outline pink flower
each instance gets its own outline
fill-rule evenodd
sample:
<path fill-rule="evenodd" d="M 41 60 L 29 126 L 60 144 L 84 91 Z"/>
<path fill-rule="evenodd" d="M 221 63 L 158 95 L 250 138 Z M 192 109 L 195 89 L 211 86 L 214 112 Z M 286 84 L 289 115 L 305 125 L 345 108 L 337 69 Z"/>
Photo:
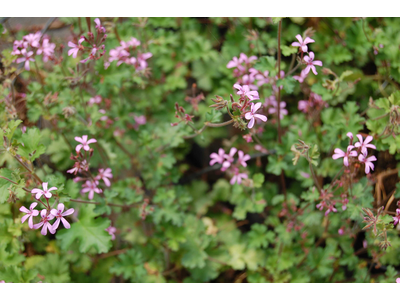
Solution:
<path fill-rule="evenodd" d="M 295 36 L 299 42 L 294 42 L 290 45 L 295 46 L 300 47 L 300 48 L 302 52 L 307 52 L 308 50 L 308 46 L 307 48 L 306 44 L 311 43 L 312 43 L 316 42 L 312 39 L 308 37 L 307 36 L 303 42 L 303 40 L 301 35 L 299 34 Z"/>
<path fill-rule="evenodd" d="M 396 283 L 400 283 L 400 277 L 396 279 Z"/>
<path fill-rule="evenodd" d="M 47 60 L 52 57 L 54 53 L 54 50 L 56 46 L 54 43 L 50 43 L 49 40 L 49 39 L 44 39 L 39 49 L 38 48 L 36 55 L 37 53 L 39 55 L 43 53 L 43 61 L 45 62 L 49 61 Z"/>
<path fill-rule="evenodd" d="M 102 99 L 101 96 L 97 95 L 89 99 L 88 105 L 91 106 L 94 104 L 98 104 L 101 103 Z"/>
<path fill-rule="evenodd" d="M 27 42 L 27 43 L 33 47 L 37 48 L 41 45 L 39 43 L 41 36 L 41 32 L 36 32 L 35 34 L 31 33 L 23 37 L 23 40 Z"/>
<path fill-rule="evenodd" d="M 42 227 L 41 233 L 42 235 L 46 235 L 47 233 L 47 228 L 53 235 L 55 232 L 55 231 L 49 221 L 50 220 L 54 219 L 54 216 L 51 214 L 47 214 L 47 210 L 45 209 L 44 208 L 41 212 L 41 216 L 42 218 L 40 223 L 36 224 L 33 225 L 33 228 L 36 229 Z"/>
<path fill-rule="evenodd" d="M 243 87 L 238 84 L 235 84 L 233 87 L 237 89 L 238 89 L 237 95 L 242 95 L 247 97 L 251 100 L 250 101 L 254 100 L 258 100 L 259 99 L 259 95 L 257 91 L 250 91 L 250 89 L 248 85 L 244 85 Z"/>
<path fill-rule="evenodd" d="M 345 135 L 348 136 L 351 141 L 353 138 L 353 134 L 350 132 L 349 132 Z"/>
<path fill-rule="evenodd" d="M 280 119 L 283 119 L 283 116 L 288 114 L 288 112 L 285 108 L 286 106 L 286 102 L 282 101 L 280 103 Z M 271 101 L 272 106 L 275 106 L 270 108 L 268 110 L 269 115 L 270 114 L 277 114 L 278 110 L 277 108 L 278 106 L 278 102 L 276 101 L 272 102 Z"/>
<path fill-rule="evenodd" d="M 102 179 L 106 185 L 107 186 L 109 187 L 111 184 L 109 179 L 107 178 L 113 178 L 112 172 L 113 171 L 109 168 L 105 169 L 99 169 L 99 174 L 94 178 L 97 180 L 98 180 Z"/>
<path fill-rule="evenodd" d="M 331 212 L 337 212 L 337 210 L 333 205 L 329 205 L 327 211 L 326 209 L 325 216 L 326 216 Z"/>
<path fill-rule="evenodd" d="M 34 210 L 34 209 L 37 205 L 37 203 L 35 202 L 31 204 L 29 210 L 23 206 L 18 209 L 22 212 L 26 213 L 26 215 L 21 218 L 21 223 L 23 223 L 25 222 L 27 218 L 29 218 L 28 222 L 29 228 L 33 229 L 33 216 L 38 216 L 39 212 L 38 210 Z"/>
<path fill-rule="evenodd" d="M 86 183 L 82 185 L 83 189 L 82 188 L 81 193 L 85 193 L 89 192 L 88 198 L 91 200 L 92 198 L 93 200 L 94 192 L 98 193 L 102 193 L 102 191 L 101 189 L 97 187 L 98 183 L 98 181 L 95 182 L 91 181 L 86 181 Z"/>
<path fill-rule="evenodd" d="M 295 75 L 295 76 L 292 77 L 300 83 L 302 83 L 304 81 L 308 74 L 303 71 L 305 70 L 301 71 L 300 76 Z"/>
<path fill-rule="evenodd" d="M 84 47 L 81 46 L 81 44 L 84 40 L 83 36 L 82 38 L 78 40 L 78 44 L 75 44 L 70 41 L 68 42 L 68 46 L 73 48 L 68 51 L 68 56 L 72 55 L 73 58 L 76 58 L 79 50 L 80 50 Z"/>
<path fill-rule="evenodd" d="M 22 49 L 21 52 L 21 54 L 25 57 L 21 57 L 17 59 L 16 60 L 17 63 L 25 62 L 25 69 L 29 71 L 30 69 L 29 61 L 34 61 L 36 60 L 31 57 L 33 55 L 33 51 L 26 52 L 28 51 L 26 49 Z"/>
<path fill-rule="evenodd" d="M 368 151 L 367 147 L 368 148 L 376 149 L 376 146 L 371 144 L 369 144 L 373 139 L 373 137 L 372 136 L 368 136 L 365 140 L 364 142 L 361 134 L 357 134 L 357 136 L 359 140 L 360 141 L 355 143 L 355 147 L 360 148 L 361 146 L 361 153 L 365 156 L 367 156 Z"/>
<path fill-rule="evenodd" d="M 226 67 L 229 68 L 233 68 L 235 67 L 243 71 L 245 68 L 241 65 L 241 61 L 236 57 L 232 57 L 234 58 L 230 61 L 228 63 Z"/>
<path fill-rule="evenodd" d="M 267 117 L 263 115 L 259 114 L 256 114 L 256 111 L 261 107 L 262 103 L 261 102 L 254 104 L 255 103 L 251 103 L 251 111 L 246 113 L 245 116 L 246 119 L 251 121 L 248 124 L 248 128 L 250 128 L 250 129 L 254 126 L 255 120 L 255 118 L 262 120 L 264 122 L 268 121 L 267 120 Z"/>
<path fill-rule="evenodd" d="M 258 59 L 257 58 L 256 56 L 252 56 L 248 58 L 247 55 L 246 55 L 243 53 L 241 53 L 239 59 L 240 62 L 243 63 L 248 64 L 253 61 Z"/>
<path fill-rule="evenodd" d="M 320 66 L 322 66 L 322 62 L 318 60 L 314 61 L 314 53 L 310 51 L 309 54 L 309 56 L 305 56 L 304 59 L 304 60 L 307 64 L 307 66 L 304 70 L 304 73 L 305 75 L 309 73 L 310 69 L 311 69 L 314 74 L 317 75 L 318 74 L 316 70 L 315 65 Z"/>
<path fill-rule="evenodd" d="M 112 237 L 111 236 L 111 240 L 115 240 L 115 238 L 116 238 L 114 233 L 118 230 L 114 227 L 113 226 L 109 226 L 109 227 L 105 229 Z"/>
<path fill-rule="evenodd" d="M 394 223 L 395 226 L 400 220 L 400 209 L 396 209 L 396 216 L 393 217 Z"/>
<path fill-rule="evenodd" d="M 147 53 L 139 54 L 137 58 L 136 69 L 137 71 L 142 70 L 146 68 L 148 64 L 147 64 L 146 60 L 152 57 L 152 53 L 148 52 Z"/>
<path fill-rule="evenodd" d="M 374 164 L 371 162 L 377 160 L 375 156 L 372 156 L 367 158 L 362 154 L 361 153 L 358 157 L 359 161 L 365 164 L 365 173 L 368 174 L 370 173 L 370 169 L 374 170 Z"/>
<path fill-rule="evenodd" d="M 70 215 L 74 213 L 74 209 L 72 208 L 69 209 L 63 213 L 64 209 L 64 205 L 63 203 L 59 203 L 57 207 L 57 211 L 56 209 L 52 209 L 50 214 L 57 218 L 52 227 L 52 228 L 54 231 L 59 227 L 60 221 L 61 221 L 66 229 L 68 229 L 70 228 L 70 224 L 68 223 L 64 217 Z"/>
<path fill-rule="evenodd" d="M 342 151 L 341 149 L 337 148 L 333 151 L 336 153 L 332 155 L 332 158 L 335 160 L 342 157 L 344 158 L 343 162 L 346 167 L 350 166 L 349 165 L 349 157 L 357 157 L 357 152 L 355 151 L 350 151 L 355 147 L 351 145 L 350 144 L 347 148 L 347 152 Z"/>
<path fill-rule="evenodd" d="M 228 168 L 229 168 L 231 164 L 234 160 L 234 157 L 232 157 L 236 154 L 237 150 L 235 147 L 232 147 L 230 150 L 229 154 L 224 154 L 224 158 L 227 160 L 224 162 L 223 161 L 223 166 L 221 170 L 224 171 Z"/>
<path fill-rule="evenodd" d="M 43 182 L 42 184 L 43 190 L 41 190 L 37 188 L 32 189 L 31 193 L 34 194 L 36 194 L 35 198 L 38 199 L 40 199 L 41 196 L 44 195 L 44 197 L 48 199 L 52 197 L 52 195 L 50 192 L 50 191 L 55 190 L 57 190 L 56 186 L 49 189 L 47 189 L 48 187 L 48 182 Z"/>
<path fill-rule="evenodd" d="M 65 172 L 70 173 L 75 175 L 79 172 L 80 173 L 83 171 L 88 171 L 89 166 L 86 160 L 84 160 L 80 162 L 75 162 L 74 166 L 75 167 Z"/>
<path fill-rule="evenodd" d="M 245 134 L 247 135 L 243 135 L 243 138 L 247 141 L 245 142 L 249 143 L 253 141 L 251 134 Z"/>
<path fill-rule="evenodd" d="M 239 173 L 239 170 L 236 168 L 235 167 L 234 174 L 234 175 L 230 181 L 230 184 L 233 185 L 237 182 L 237 184 L 241 184 L 243 178 L 244 179 L 248 178 L 248 175 L 245 173 Z"/>
<path fill-rule="evenodd" d="M 339 236 L 340 235 L 343 235 L 344 233 L 344 229 L 342 228 L 341 227 L 338 231 Z"/>
<path fill-rule="evenodd" d="M 211 153 L 210 158 L 211 158 L 210 162 L 210 166 L 214 165 L 216 163 L 221 164 L 223 163 L 225 158 L 224 159 L 225 153 L 224 151 L 221 147 L 218 151 L 218 155 L 217 153 Z"/>
<path fill-rule="evenodd" d="M 264 84 L 266 84 L 270 82 L 269 73 L 269 71 L 265 71 L 263 74 L 259 74 L 255 75 L 255 79 L 257 80 L 257 85 L 260 86 Z M 248 70 L 251 72 L 251 71 L 256 69 L 251 68 L 253 69 Z"/>
<path fill-rule="evenodd" d="M 102 25 L 101 27 L 101 23 L 99 19 L 100 18 L 96 18 L 94 21 L 96 24 L 95 28 L 104 33 L 107 31 L 105 29 Z"/>
<path fill-rule="evenodd" d="M 87 140 L 88 136 L 87 135 L 83 135 L 82 138 L 78 137 L 75 137 L 75 140 L 82 144 L 77 145 L 76 148 L 76 152 L 80 152 L 82 146 L 85 151 L 89 151 L 90 149 L 89 144 L 97 142 L 97 141 L 98 140 L 94 139 Z"/>
<path fill-rule="evenodd" d="M 240 150 L 238 152 L 239 159 L 238 157 L 238 163 L 242 165 L 243 167 L 247 167 L 247 165 L 246 161 L 247 161 L 251 159 L 250 155 L 246 154 L 245 156 L 244 153 L 244 152 Z"/>
<path fill-rule="evenodd" d="M 141 116 L 134 116 L 134 119 L 136 123 L 134 125 L 135 130 L 138 130 L 140 124 L 141 125 L 147 124 L 146 123 L 147 121 L 145 116 L 143 115 Z"/>

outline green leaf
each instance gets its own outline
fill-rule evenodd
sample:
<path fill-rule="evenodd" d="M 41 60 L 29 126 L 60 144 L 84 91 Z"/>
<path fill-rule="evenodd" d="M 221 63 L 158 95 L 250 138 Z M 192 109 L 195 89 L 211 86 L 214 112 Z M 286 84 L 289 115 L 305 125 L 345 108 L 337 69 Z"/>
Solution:
<path fill-rule="evenodd" d="M 298 52 L 298 48 L 297 47 L 282 45 L 281 46 L 282 55 L 287 56 L 289 56 Z"/>
<path fill-rule="evenodd" d="M 268 247 L 269 242 L 273 242 L 275 236 L 273 232 L 274 231 L 267 231 L 267 226 L 266 226 L 262 224 L 253 224 L 251 228 L 251 231 L 247 234 L 248 238 L 248 246 L 252 248 Z"/>
<path fill-rule="evenodd" d="M 15 131 L 19 124 L 23 123 L 22 122 L 21 120 L 11 120 L 7 125 L 7 127 L 9 128 L 5 129 L 5 136 L 7 137 L 8 141 L 12 141 L 11 140 L 13 136 Z M 3 141 L 1 141 L 1 144 L 3 144 Z"/>
<path fill-rule="evenodd" d="M 297 82 L 292 76 L 291 76 L 281 79 L 277 80 L 276 85 L 279 86 L 283 86 L 283 89 L 288 93 L 292 93 Z"/>
<path fill-rule="evenodd" d="M 256 173 L 255 175 L 254 173 L 253 180 L 253 186 L 256 188 L 260 188 L 264 182 L 264 175 L 260 173 Z"/>
<path fill-rule="evenodd" d="M 115 274 L 119 276 L 122 275 L 124 279 L 128 280 L 129 278 L 133 282 L 143 282 L 143 278 L 147 273 L 144 267 L 144 259 L 141 253 L 134 249 L 130 249 L 125 253 L 118 256 L 119 261 L 110 268 L 110 272 Z"/>
<path fill-rule="evenodd" d="M 110 226 L 110 220 L 102 218 L 96 218 L 97 214 L 93 212 L 95 205 L 86 205 L 79 208 L 78 221 L 73 223 L 70 229 L 63 229 L 57 233 L 56 238 L 60 240 L 62 249 L 66 250 L 78 239 L 79 250 L 82 254 L 88 252 L 91 248 L 95 249 L 97 253 L 107 252 L 112 247 L 111 236 L 105 229 Z"/>
<path fill-rule="evenodd" d="M 287 163 L 282 159 L 284 158 L 279 158 L 275 156 L 269 156 L 268 158 L 268 162 L 267 169 L 266 167 L 267 172 L 277 175 L 280 175 L 282 171 L 288 167 Z"/>
<path fill-rule="evenodd" d="M 40 139 L 41 134 L 39 129 L 37 128 L 29 128 L 26 133 L 22 135 L 21 140 L 23 144 L 19 146 L 17 153 L 21 155 L 23 157 L 31 161 L 33 161 L 42 154 L 45 153 L 46 147 L 42 144 L 39 145 Z"/>

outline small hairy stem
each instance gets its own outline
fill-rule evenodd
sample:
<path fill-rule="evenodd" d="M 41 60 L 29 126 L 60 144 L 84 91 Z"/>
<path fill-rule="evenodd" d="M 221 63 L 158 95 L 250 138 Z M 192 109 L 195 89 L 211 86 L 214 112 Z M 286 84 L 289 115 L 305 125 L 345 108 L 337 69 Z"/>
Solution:
<path fill-rule="evenodd" d="M 182 138 L 186 139 L 190 139 L 195 137 L 201 133 L 203 132 L 206 127 L 222 127 L 230 124 L 234 122 L 234 120 L 233 119 L 226 122 L 220 123 L 213 123 L 205 122 L 202 128 L 198 130 L 191 126 L 195 131 L 195 133 L 191 135 L 185 136 Z"/>
<path fill-rule="evenodd" d="M 41 185 L 43 183 L 41 179 L 36 175 L 34 171 L 29 168 L 21 161 L 15 156 L 13 156 L 18 162 L 20 164 L 37 180 Z"/>
<path fill-rule="evenodd" d="M 281 79 L 280 73 L 281 69 L 280 67 L 281 63 L 281 38 L 282 24 L 282 20 L 280 20 L 278 26 L 278 57 L 277 61 L 278 67 L 278 79 Z M 280 145 L 282 143 L 281 138 L 280 115 L 280 91 L 281 91 L 279 87 L 278 88 L 278 106 L 277 110 L 278 120 L 277 119 L 278 127 L 278 141 Z"/>
<path fill-rule="evenodd" d="M 0 176 L 0 178 L 8 181 L 11 183 L 12 183 L 18 186 L 18 184 L 12 180 L 2 176 Z M 30 193 L 32 191 L 24 187 L 22 187 L 23 191 L 24 189 L 25 191 Z"/>

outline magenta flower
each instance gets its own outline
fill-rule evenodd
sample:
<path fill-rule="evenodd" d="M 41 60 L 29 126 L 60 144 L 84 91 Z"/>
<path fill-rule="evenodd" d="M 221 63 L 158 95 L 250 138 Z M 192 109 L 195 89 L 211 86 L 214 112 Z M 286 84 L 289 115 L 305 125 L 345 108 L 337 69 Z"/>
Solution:
<path fill-rule="evenodd" d="M 70 224 L 68 223 L 64 217 L 70 215 L 74 213 L 74 209 L 72 208 L 69 209 L 63 213 L 64 209 L 64 205 L 63 203 L 59 203 L 57 207 L 57 211 L 56 209 L 52 209 L 50 214 L 57 218 L 52 227 L 52 228 L 54 231 L 59 227 L 60 221 L 61 221 L 66 229 L 68 229 L 70 228 Z"/>
<path fill-rule="evenodd" d="M 306 52 L 308 51 L 308 47 L 305 45 L 309 43 L 314 43 L 315 41 L 307 36 L 304 40 L 304 42 L 301 35 L 299 34 L 295 36 L 299 42 L 294 42 L 290 45 L 295 46 L 300 47 L 300 48 L 302 52 Z"/>
<path fill-rule="evenodd" d="M 148 65 L 146 60 L 152 57 L 152 53 L 148 52 L 147 53 L 139 54 L 137 58 L 136 69 L 137 70 L 139 71 L 145 69 L 147 66 Z M 136 62 L 136 59 L 135 60 Z"/>
<path fill-rule="evenodd" d="M 246 161 L 247 161 L 251 159 L 250 155 L 246 154 L 245 156 L 244 153 L 244 152 L 240 150 L 238 152 L 239 159 L 238 157 L 238 163 L 242 165 L 243 167 L 247 167 L 247 165 Z"/>
<path fill-rule="evenodd" d="M 348 136 L 351 141 L 353 138 L 353 134 L 350 132 L 349 132 L 345 135 Z"/>
<path fill-rule="evenodd" d="M 113 171 L 109 168 L 105 169 L 99 169 L 99 174 L 94 178 L 97 180 L 98 180 L 102 179 L 106 185 L 107 186 L 109 187 L 111 184 L 109 179 L 107 178 L 113 178 L 112 172 Z"/>
<path fill-rule="evenodd" d="M 400 283 L 400 277 L 396 279 L 396 283 Z"/>
<path fill-rule="evenodd" d="M 367 156 L 368 151 L 367 147 L 368 148 L 376 149 L 376 146 L 371 144 L 369 144 L 373 139 L 373 137 L 372 136 L 368 136 L 363 142 L 363 138 L 361 134 L 357 134 L 357 136 L 359 140 L 360 141 L 355 143 L 355 147 L 360 148 L 361 146 L 361 153 L 365 156 Z"/>
<path fill-rule="evenodd" d="M 250 56 L 249 58 L 243 53 L 241 53 L 239 57 L 239 61 L 242 63 L 248 64 L 253 61 L 258 59 L 257 58 L 256 56 Z"/>
<path fill-rule="evenodd" d="M 84 40 L 84 38 L 82 36 L 81 39 L 78 40 L 78 44 L 75 44 L 70 41 L 68 42 L 68 46 L 73 48 L 68 51 L 68 56 L 71 56 L 71 54 L 73 58 L 76 58 L 79 50 L 83 49 L 83 46 L 82 48 L 81 44 Z"/>
<path fill-rule="evenodd" d="M 91 200 L 92 198 L 93 200 L 94 192 L 98 193 L 102 193 L 102 191 L 101 189 L 97 187 L 98 183 L 98 181 L 94 182 L 95 181 L 86 181 L 86 183 L 82 185 L 83 189 L 82 188 L 81 193 L 85 193 L 89 192 L 88 198 Z"/>
<path fill-rule="evenodd" d="M 134 116 L 134 119 L 136 123 L 135 123 L 133 127 L 134 127 L 135 130 L 138 130 L 139 126 L 139 125 L 143 125 L 146 124 L 147 121 L 145 116 L 143 115 L 141 116 Z"/>
<path fill-rule="evenodd" d="M 17 59 L 16 60 L 17 63 L 25 62 L 25 69 L 29 71 L 30 69 L 29 61 L 34 61 L 36 60 L 32 58 L 33 52 L 34 51 L 29 51 L 28 53 L 26 49 L 22 49 L 21 52 L 21 54 L 25 57 L 21 57 Z"/>
<path fill-rule="evenodd" d="M 395 226 L 400 220 L 400 209 L 396 209 L 396 216 L 393 217 L 394 223 Z"/>
<path fill-rule="evenodd" d="M 112 237 L 111 236 L 111 240 L 115 240 L 116 236 L 115 238 L 115 234 L 117 230 L 115 227 L 111 226 L 109 226 L 109 227 L 105 229 Z"/>
<path fill-rule="evenodd" d="M 237 89 L 238 89 L 237 95 L 242 95 L 247 97 L 251 100 L 250 101 L 254 100 L 258 100 L 259 99 L 259 95 L 257 91 L 250 91 L 250 89 L 248 85 L 244 85 L 243 87 L 238 84 L 235 84 L 233 87 Z"/>
<path fill-rule="evenodd" d="M 371 162 L 377 160 L 375 156 L 372 156 L 367 158 L 362 154 L 361 153 L 358 157 L 359 161 L 365 164 L 365 173 L 368 174 L 370 173 L 370 169 L 374 170 L 374 164 Z"/>
<path fill-rule="evenodd" d="M 210 156 L 211 159 L 209 165 L 210 163 L 210 166 L 214 165 L 216 163 L 221 164 L 223 163 L 225 158 L 224 159 L 225 153 L 224 151 L 221 147 L 218 151 L 218 155 L 217 153 L 211 153 Z"/>
<path fill-rule="evenodd" d="M 333 205 L 329 205 L 327 211 L 326 209 L 325 216 L 326 216 L 331 212 L 337 212 L 337 210 Z"/>
<path fill-rule="evenodd" d="M 230 184 L 233 185 L 236 183 L 239 184 L 241 184 L 243 178 L 244 179 L 248 178 L 248 175 L 245 173 L 239 173 L 239 170 L 236 168 L 235 167 L 234 174 L 234 175 L 230 181 Z"/>
<path fill-rule="evenodd" d="M 49 191 L 56 190 L 58 189 L 55 187 L 51 187 L 53 188 L 48 189 L 48 182 L 43 182 L 42 184 L 43 190 L 41 190 L 37 188 L 32 189 L 31 193 L 34 194 L 36 194 L 35 198 L 38 199 L 43 195 L 48 199 L 52 197 L 52 195 Z"/>
<path fill-rule="evenodd" d="M 41 212 L 41 216 L 42 218 L 40 223 L 36 224 L 33 225 L 33 228 L 36 229 L 42 227 L 41 233 L 42 235 L 46 235 L 47 233 L 47 228 L 53 235 L 55 232 L 55 231 L 49 221 L 50 220 L 54 219 L 54 216 L 51 214 L 47 214 L 47 210 L 45 209 L 44 208 Z"/>
<path fill-rule="evenodd" d="M 304 73 L 305 75 L 309 73 L 310 69 L 311 69 L 314 74 L 317 75 L 318 74 L 316 70 L 315 65 L 320 66 L 322 66 L 323 65 L 321 61 L 317 60 L 314 61 L 314 53 L 310 51 L 309 54 L 309 56 L 305 56 L 304 59 L 304 60 L 307 64 L 306 68 L 304 69 Z"/>
<path fill-rule="evenodd" d="M 254 104 L 255 103 L 251 103 L 251 111 L 246 113 L 245 116 L 246 119 L 251 121 L 248 124 L 248 128 L 250 128 L 250 129 L 254 126 L 255 120 L 255 118 L 262 120 L 264 122 L 268 121 L 267 120 L 267 117 L 263 115 L 259 114 L 256 114 L 256 111 L 261 107 L 262 103 L 261 102 Z"/>
<path fill-rule="evenodd" d="M 85 151 L 89 151 L 90 149 L 89 144 L 97 142 L 97 141 L 98 140 L 94 139 L 87 140 L 88 136 L 87 135 L 83 135 L 82 138 L 78 137 L 75 137 L 75 140 L 82 144 L 77 145 L 76 148 L 76 152 L 80 152 L 82 146 Z"/>
<path fill-rule="evenodd" d="M 38 216 L 39 212 L 38 210 L 34 210 L 34 209 L 37 205 L 37 203 L 35 202 L 31 204 L 29 210 L 23 206 L 18 209 L 22 212 L 26 213 L 26 215 L 21 218 L 21 223 L 23 223 L 25 222 L 27 218 L 29 218 L 28 222 L 29 228 L 33 229 L 33 216 Z"/>
<path fill-rule="evenodd" d="M 338 231 L 339 236 L 340 235 L 343 235 L 344 233 L 344 229 L 342 228 L 341 227 Z"/>
<path fill-rule="evenodd" d="M 41 37 L 41 33 L 40 31 L 33 34 L 34 33 L 31 33 L 23 37 L 23 40 L 27 42 L 27 43 L 33 47 L 38 48 L 40 46 L 39 42 Z"/>
<path fill-rule="evenodd" d="M 335 160 L 342 157 L 344 158 L 343 162 L 346 167 L 350 166 L 349 165 L 349 157 L 357 157 L 357 152 L 355 151 L 350 151 L 355 147 L 351 145 L 349 145 L 346 152 L 342 151 L 341 149 L 337 148 L 333 151 L 336 153 L 332 155 L 332 158 Z"/>

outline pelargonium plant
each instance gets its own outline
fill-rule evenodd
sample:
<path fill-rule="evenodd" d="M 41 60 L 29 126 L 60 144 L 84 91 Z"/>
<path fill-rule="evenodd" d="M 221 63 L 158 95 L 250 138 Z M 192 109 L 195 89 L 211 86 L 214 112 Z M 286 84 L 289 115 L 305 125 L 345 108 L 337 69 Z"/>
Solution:
<path fill-rule="evenodd" d="M 0 19 L 0 128 L 0 283 L 59 282 L 248 282 L 255 283 L 284 282 L 400 282 L 400 195 L 399 191 L 400 117 L 399 20 L 395 18 L 89 18 L 51 18 L 40 26 L 16 25 L 7 18 Z"/>

